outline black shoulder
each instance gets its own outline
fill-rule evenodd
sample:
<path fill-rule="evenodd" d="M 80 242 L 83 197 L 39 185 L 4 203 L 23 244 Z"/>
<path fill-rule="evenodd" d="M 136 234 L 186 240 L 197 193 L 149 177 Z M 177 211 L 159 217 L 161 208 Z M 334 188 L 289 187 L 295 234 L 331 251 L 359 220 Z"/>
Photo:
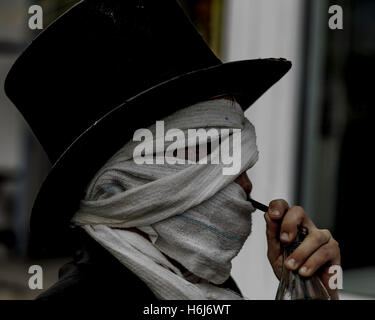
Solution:
<path fill-rule="evenodd" d="M 37 297 L 36 300 L 42 301 L 51 300 L 76 300 L 80 297 L 85 297 L 85 293 L 91 293 L 90 286 L 90 282 L 87 276 L 83 276 L 82 274 L 73 273 L 75 274 L 65 276 L 60 278 L 56 283 Z M 64 268 L 73 263 L 68 263 L 70 264 L 65 265 L 60 269 L 60 273 L 63 268 Z M 90 297 L 86 295 L 88 299 Z"/>
<path fill-rule="evenodd" d="M 145 283 L 139 277 L 129 270 L 123 265 L 104 248 L 91 238 L 87 238 L 80 249 L 76 251 L 73 260 L 60 268 L 59 273 L 59 280 L 54 285 L 38 296 L 36 300 L 58 300 L 81 301 L 85 300 L 90 301 L 117 300 L 121 299 L 123 301 L 148 300 L 152 301 L 157 300 L 155 296 Z"/>
<path fill-rule="evenodd" d="M 115 269 L 99 269 L 95 266 L 85 265 L 76 265 L 72 262 L 67 265 L 64 265 L 63 268 L 74 268 L 74 272 L 63 276 L 54 285 L 38 296 L 36 300 L 50 300 L 89 301 L 120 300 L 124 301 L 147 300 L 157 300 L 152 292 L 142 280 L 123 266 L 121 272 Z"/>

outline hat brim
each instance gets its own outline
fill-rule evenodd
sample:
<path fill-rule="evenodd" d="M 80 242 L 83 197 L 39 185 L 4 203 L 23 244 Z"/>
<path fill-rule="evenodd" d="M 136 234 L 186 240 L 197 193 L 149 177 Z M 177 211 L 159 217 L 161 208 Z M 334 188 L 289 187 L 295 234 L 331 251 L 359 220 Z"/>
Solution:
<path fill-rule="evenodd" d="M 34 202 L 30 222 L 31 240 L 33 245 L 46 253 L 58 251 L 62 249 L 68 250 L 73 246 L 69 230 L 70 220 L 78 208 L 80 200 L 84 197 L 85 188 L 96 173 L 115 152 L 131 139 L 135 130 L 139 128 L 145 128 L 166 116 L 180 109 L 197 102 L 206 100 L 217 95 L 226 94 L 234 95 L 245 111 L 252 104 L 267 90 L 288 72 L 291 67 L 291 62 L 287 60 L 270 58 L 230 62 L 184 74 L 157 85 L 129 99 L 96 122 L 77 138 L 57 161 L 43 183 Z"/>

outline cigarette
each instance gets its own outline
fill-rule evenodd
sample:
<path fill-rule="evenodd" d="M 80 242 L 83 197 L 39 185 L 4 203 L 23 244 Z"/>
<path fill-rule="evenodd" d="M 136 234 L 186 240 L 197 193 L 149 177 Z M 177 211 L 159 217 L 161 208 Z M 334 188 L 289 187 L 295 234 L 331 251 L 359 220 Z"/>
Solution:
<path fill-rule="evenodd" d="M 250 201 L 254 207 L 255 208 L 261 211 L 266 212 L 267 212 L 269 208 L 265 205 L 253 199 L 251 199 L 248 195 L 248 201 Z"/>

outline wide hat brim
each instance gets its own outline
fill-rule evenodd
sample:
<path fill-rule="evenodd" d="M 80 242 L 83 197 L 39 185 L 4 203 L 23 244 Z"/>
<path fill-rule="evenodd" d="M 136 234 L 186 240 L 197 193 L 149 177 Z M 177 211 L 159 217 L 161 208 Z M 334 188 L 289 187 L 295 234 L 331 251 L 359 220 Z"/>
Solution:
<path fill-rule="evenodd" d="M 244 110 L 256 101 L 259 97 L 288 72 L 291 67 L 291 62 L 287 60 L 270 58 L 231 62 L 194 71 L 173 78 L 150 88 L 127 100 L 97 121 L 75 140 L 57 161 L 43 183 L 35 200 L 31 216 L 30 227 L 32 244 L 45 252 L 57 252 L 62 249 L 68 250 L 73 244 L 69 226 L 72 217 L 78 208 L 86 187 L 95 174 L 116 151 L 132 138 L 135 130 L 139 128 L 145 128 L 175 111 L 197 102 L 206 100 L 217 95 L 227 94 L 234 95 Z"/>

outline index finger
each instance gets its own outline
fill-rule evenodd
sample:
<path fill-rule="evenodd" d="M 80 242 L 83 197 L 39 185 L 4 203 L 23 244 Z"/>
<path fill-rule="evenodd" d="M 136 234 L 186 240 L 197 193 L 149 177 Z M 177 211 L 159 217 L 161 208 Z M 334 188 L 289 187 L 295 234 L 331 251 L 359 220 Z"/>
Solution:
<path fill-rule="evenodd" d="M 267 228 L 266 232 L 268 244 L 269 244 L 269 248 L 274 248 L 272 247 L 279 248 L 279 235 L 280 223 L 283 217 L 287 213 L 289 206 L 285 200 L 279 199 L 278 200 L 274 200 L 269 203 L 269 210 L 265 213 L 264 217 L 266 222 Z"/>

